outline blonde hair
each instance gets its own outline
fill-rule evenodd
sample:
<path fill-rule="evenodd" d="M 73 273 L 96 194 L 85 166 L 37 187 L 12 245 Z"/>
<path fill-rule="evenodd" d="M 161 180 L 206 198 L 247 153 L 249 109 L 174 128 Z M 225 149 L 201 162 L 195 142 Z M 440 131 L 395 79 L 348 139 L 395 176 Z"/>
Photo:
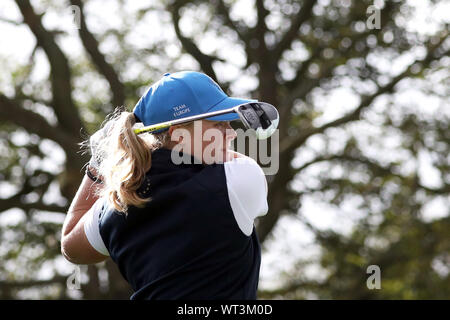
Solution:
<path fill-rule="evenodd" d="M 117 210 L 126 214 L 129 206 L 143 207 L 152 198 L 142 198 L 137 191 L 144 181 L 146 173 L 151 169 L 151 157 L 152 151 L 165 146 L 170 138 L 168 130 L 161 133 L 153 134 L 144 134 L 138 135 L 134 133 L 134 127 L 136 119 L 133 113 L 125 111 L 123 107 L 119 107 L 110 115 L 108 120 L 102 125 L 108 132 L 98 144 L 97 155 L 100 164 L 98 173 L 103 181 L 103 188 L 99 188 L 98 195 L 106 198 L 110 204 Z"/>

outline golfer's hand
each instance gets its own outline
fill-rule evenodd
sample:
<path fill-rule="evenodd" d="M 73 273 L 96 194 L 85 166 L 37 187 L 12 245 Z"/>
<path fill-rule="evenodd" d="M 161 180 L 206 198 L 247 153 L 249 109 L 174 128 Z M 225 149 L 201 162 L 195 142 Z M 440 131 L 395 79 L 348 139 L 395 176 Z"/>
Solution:
<path fill-rule="evenodd" d="M 94 170 L 91 171 L 97 173 L 103 158 L 101 145 L 104 139 L 108 136 L 111 131 L 112 127 L 112 121 L 108 121 L 105 126 L 100 129 L 91 136 L 89 140 L 91 158 L 89 162 L 89 167 Z"/>

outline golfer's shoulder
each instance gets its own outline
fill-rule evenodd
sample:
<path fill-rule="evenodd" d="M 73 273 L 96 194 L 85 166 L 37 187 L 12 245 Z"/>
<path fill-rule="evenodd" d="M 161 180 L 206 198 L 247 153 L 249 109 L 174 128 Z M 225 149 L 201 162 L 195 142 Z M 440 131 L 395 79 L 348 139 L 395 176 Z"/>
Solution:
<path fill-rule="evenodd" d="M 255 160 L 239 153 L 239 157 L 234 158 L 230 161 L 224 162 L 225 173 L 228 187 L 241 192 L 256 194 L 258 196 L 266 196 L 267 190 L 267 182 L 263 170 Z"/>
<path fill-rule="evenodd" d="M 254 218 L 265 215 L 268 211 L 267 194 L 267 182 L 263 171 L 256 161 L 251 158 L 244 156 L 240 156 L 224 163 L 229 202 L 238 225 L 241 230 L 247 237 L 252 234 Z"/>
<path fill-rule="evenodd" d="M 231 170 L 235 171 L 239 171 L 243 173 L 244 174 L 246 173 L 247 175 L 256 174 L 261 175 L 259 174 L 264 174 L 261 168 L 257 162 L 253 159 L 250 157 L 240 154 L 239 155 L 239 156 L 234 158 L 231 160 L 224 163 L 225 167 Z M 249 170 L 248 172 L 245 170 Z"/>

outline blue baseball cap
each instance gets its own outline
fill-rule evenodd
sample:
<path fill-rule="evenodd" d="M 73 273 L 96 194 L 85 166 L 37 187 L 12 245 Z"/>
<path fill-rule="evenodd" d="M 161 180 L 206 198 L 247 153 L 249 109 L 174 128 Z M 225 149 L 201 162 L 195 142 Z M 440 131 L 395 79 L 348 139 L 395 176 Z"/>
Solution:
<path fill-rule="evenodd" d="M 242 104 L 257 101 L 252 99 L 245 99 L 229 97 L 226 94 L 214 80 L 205 74 L 193 71 L 182 71 L 174 73 L 166 73 L 160 80 L 153 84 L 139 100 L 133 110 L 134 115 L 146 126 L 168 121 L 230 108 Z M 217 121 L 226 121 L 239 120 L 238 113 L 229 113 L 227 114 L 206 118 L 206 120 Z M 168 130 L 168 128 L 152 131 L 156 133 Z"/>

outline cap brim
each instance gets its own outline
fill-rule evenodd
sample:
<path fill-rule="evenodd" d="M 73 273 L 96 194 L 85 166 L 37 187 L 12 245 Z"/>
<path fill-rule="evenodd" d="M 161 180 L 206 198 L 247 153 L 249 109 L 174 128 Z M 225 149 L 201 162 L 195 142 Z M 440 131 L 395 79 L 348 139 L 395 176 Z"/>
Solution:
<path fill-rule="evenodd" d="M 218 111 L 227 109 L 232 108 L 239 105 L 252 102 L 256 102 L 258 100 L 250 99 L 244 99 L 231 97 L 227 97 L 216 105 L 207 111 L 209 112 Z M 240 119 L 238 114 L 234 112 L 226 114 L 225 114 L 208 118 L 204 118 L 207 120 L 214 121 L 229 121 L 238 120 Z"/>

